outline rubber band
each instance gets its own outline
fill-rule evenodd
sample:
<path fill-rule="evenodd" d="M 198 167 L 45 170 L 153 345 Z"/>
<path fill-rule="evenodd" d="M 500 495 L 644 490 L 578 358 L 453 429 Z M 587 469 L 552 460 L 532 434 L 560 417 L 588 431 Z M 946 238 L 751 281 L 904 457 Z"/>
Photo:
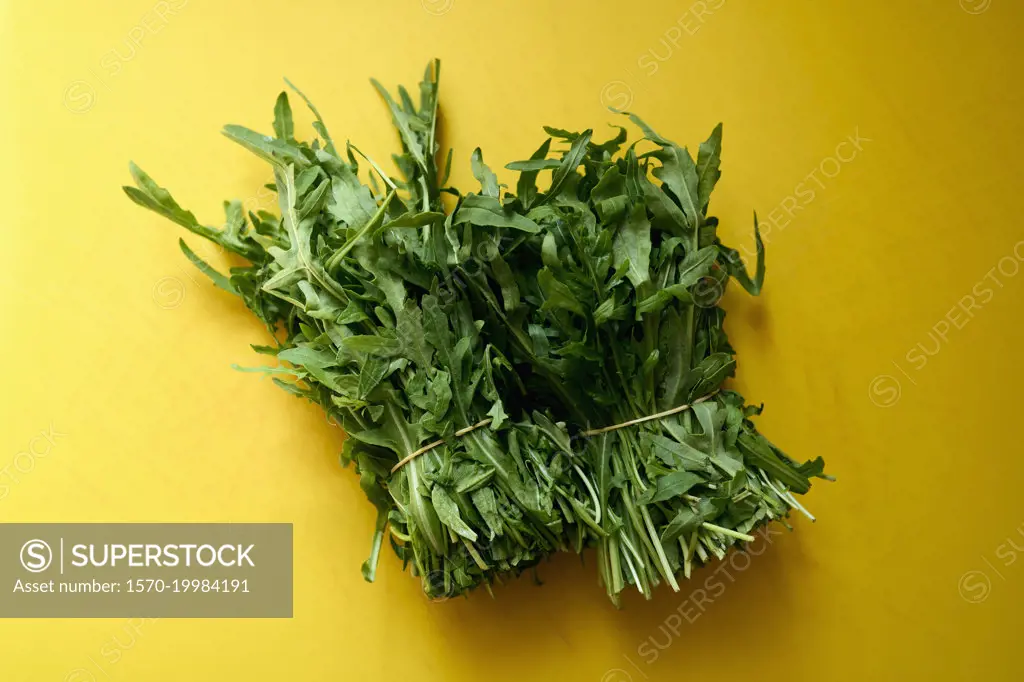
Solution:
<path fill-rule="evenodd" d="M 705 401 L 714 396 L 719 391 L 715 391 L 694 401 L 690 404 L 686 404 L 655 414 L 631 420 L 618 424 L 602 428 L 585 431 L 580 434 L 584 437 L 588 437 L 605 433 L 626 427 L 666 417 L 681 412 Z"/>
<path fill-rule="evenodd" d="M 415 458 L 445 443 L 445 439 L 439 439 L 424 446 L 403 458 L 391 469 L 391 473 L 395 473 L 400 468 Z M 454 433 L 454 437 L 460 437 L 469 433 L 476 429 L 490 424 L 493 419 L 489 418 L 468 427 L 459 430 Z"/>

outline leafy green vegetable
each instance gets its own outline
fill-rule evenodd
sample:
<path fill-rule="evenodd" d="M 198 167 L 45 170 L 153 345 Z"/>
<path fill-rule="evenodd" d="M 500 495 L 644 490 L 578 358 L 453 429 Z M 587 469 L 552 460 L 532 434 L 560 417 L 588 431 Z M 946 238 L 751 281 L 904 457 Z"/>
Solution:
<path fill-rule="evenodd" d="M 647 596 L 661 580 L 677 587 L 676 574 L 689 575 L 694 557 L 720 556 L 758 526 L 786 516 L 791 508 L 803 509 L 791 494 L 808 492 L 810 476 L 823 476 L 821 459 L 798 466 L 756 431 L 742 397 L 722 385 L 735 371 L 734 353 L 723 327 L 725 312 L 717 305 L 730 275 L 752 294 L 758 294 L 764 282 L 764 248 L 755 222 L 758 262 L 752 279 L 734 249 L 722 245 L 715 232 L 719 221 L 707 214 L 711 193 L 721 174 L 722 127 L 718 125 L 693 159 L 689 152 L 656 132 L 635 115 L 630 115 L 654 149 L 637 156 L 633 147 L 616 157 L 625 133 L 601 145 L 591 142 L 590 131 L 579 134 L 546 127 L 547 134 L 572 142 L 557 164 L 548 158 L 546 145 L 529 161 L 509 165 L 520 172 L 519 196 L 506 193 L 501 204 L 531 218 L 540 228 L 525 236 L 493 221 L 479 221 L 461 204 L 453 221 L 473 225 L 466 242 L 492 241 L 504 258 L 462 265 L 478 307 L 488 312 L 485 327 L 503 327 L 509 341 L 509 355 L 516 365 L 531 367 L 528 388 L 531 400 L 562 420 L 601 434 L 574 442 L 582 467 L 597 483 L 598 513 L 603 534 L 597 540 L 601 577 L 612 600 L 630 583 Z M 551 187 L 535 200 L 535 173 L 553 167 Z M 499 292 L 510 288 L 509 271 L 520 294 L 519 303 L 499 306 Z M 609 432 L 607 426 L 631 424 Z M 718 290 L 710 298 L 704 288 Z M 699 400 L 691 409 L 677 409 Z"/>
<path fill-rule="evenodd" d="M 421 85 L 422 100 L 417 108 L 403 89 L 396 101 L 381 88 L 401 137 L 403 153 L 395 159 L 405 178 L 380 178 L 385 186 L 397 188 L 382 196 L 361 180 L 354 156 L 340 157 L 313 105 L 319 139 L 309 144 L 295 140 L 287 93 L 277 97 L 273 139 L 232 125 L 224 133 L 272 165 L 281 218 L 265 213 L 245 218 L 234 204 L 225 229 L 203 226 L 135 165 L 131 167 L 137 186 L 124 188 L 131 199 L 250 261 L 225 277 L 181 244 L 186 256 L 221 288 L 238 295 L 276 335 L 279 346 L 268 350 L 282 365 L 256 369 L 279 376 L 276 383 L 295 395 L 317 402 L 349 434 L 341 458 L 356 465 L 364 492 L 379 510 L 370 556 L 362 572 L 371 581 L 387 529 L 396 553 L 421 577 L 430 597 L 449 596 L 491 581 L 498 572 L 518 573 L 567 544 L 564 535 L 581 521 L 561 517 L 561 505 L 583 508 L 583 499 L 552 433 L 542 431 L 526 413 L 510 421 L 497 383 L 510 366 L 498 348 L 485 339 L 465 297 L 449 296 L 444 285 L 447 263 L 457 260 L 443 234 L 445 220 L 436 165 L 437 64 L 433 64 Z M 529 220 L 499 206 L 496 179 L 475 156 L 485 190 L 478 206 L 494 224 L 529 230 L 539 229 Z M 391 472 L 399 460 L 437 437 L 444 443 Z M 489 426 L 455 439 L 455 430 L 490 418 Z M 572 530 L 581 546 L 583 531 Z"/>
<path fill-rule="evenodd" d="M 275 336 L 275 345 L 252 347 L 278 364 L 251 368 L 295 396 L 317 403 L 345 432 L 341 460 L 354 465 L 362 489 L 377 511 L 370 552 L 361 573 L 372 582 L 385 538 L 431 598 L 446 598 L 532 567 L 554 552 L 597 547 L 600 577 L 614 602 L 628 584 L 647 596 L 661 580 L 678 590 L 677 575 L 747 539 L 755 527 L 786 516 L 825 468 L 820 458 L 798 465 L 759 433 L 750 418 L 760 412 L 723 385 L 737 366 L 717 302 L 730 277 L 754 295 L 764 282 L 764 247 L 755 223 L 758 260 L 752 279 L 734 249 L 722 245 L 707 209 L 720 172 L 721 126 L 699 147 L 697 159 L 631 115 L 655 149 L 638 155 L 624 128 L 604 143 L 593 142 L 593 133 L 554 128 L 529 159 L 505 166 L 519 173 L 515 195 L 503 188 L 477 148 L 469 159 L 480 192 L 463 195 L 447 185 L 452 153 L 439 170 L 437 129 L 439 62 L 427 66 L 417 101 L 401 86 L 394 95 L 373 80 L 389 111 L 401 144 L 394 178 L 351 143 L 339 150 L 314 104 L 289 82 L 313 113 L 316 139 L 298 141 L 287 92 L 275 101 L 272 137 L 232 124 L 224 134 L 270 164 L 280 211 L 245 213 L 240 202 L 226 202 L 224 227 L 205 226 L 133 163 L 128 198 L 246 261 L 224 275 L 180 241 L 185 256 L 218 287 L 239 297 Z M 454 212 L 445 212 L 441 192 L 457 196 Z M 550 159 L 552 138 L 568 149 Z M 542 192 L 537 180 L 550 170 L 550 184 Z"/>

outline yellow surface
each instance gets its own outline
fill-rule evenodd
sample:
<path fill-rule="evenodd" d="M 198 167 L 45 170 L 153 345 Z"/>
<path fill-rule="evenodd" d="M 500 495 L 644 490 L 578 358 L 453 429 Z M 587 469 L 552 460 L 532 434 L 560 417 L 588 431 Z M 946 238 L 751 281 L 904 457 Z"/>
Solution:
<path fill-rule="evenodd" d="M 227 2 L 120 0 L 101 3 L 5 2 L 0 5 L 2 192 L 0 271 L 4 404 L 0 414 L 0 465 L 19 482 L 0 474 L 0 520 L 15 521 L 275 521 L 295 523 L 295 617 L 290 620 L 0 620 L 0 681 L 47 680 L 580 680 L 614 682 L 681 679 L 894 680 L 1019 680 L 1024 565 L 1010 541 L 1024 548 L 1024 462 L 1020 446 L 1024 280 L 1020 275 L 1022 139 L 1024 5 L 1008 0 L 653 2 L 406 0 L 399 2 Z M 256 361 L 246 345 L 266 337 L 242 306 L 191 269 L 177 249 L 178 228 L 130 204 L 120 191 L 133 158 L 206 222 L 220 223 L 223 197 L 254 197 L 267 168 L 217 132 L 228 121 L 269 131 L 273 102 L 286 74 L 313 97 L 334 133 L 383 158 L 397 144 L 383 107 L 366 80 L 412 84 L 432 56 L 441 57 L 445 140 L 455 148 L 457 186 L 470 189 L 469 153 L 481 144 L 492 167 L 529 154 L 541 139 L 541 124 L 600 128 L 615 119 L 601 105 L 629 106 L 667 136 L 695 145 L 720 120 L 725 122 L 724 175 L 712 203 L 727 237 L 750 248 L 750 211 L 770 220 L 767 290 L 760 300 L 730 293 L 728 328 L 740 353 L 739 389 L 766 406 L 761 428 L 799 459 L 823 454 L 838 484 L 817 484 L 806 502 L 819 521 L 801 520 L 742 570 L 706 569 L 678 595 L 663 587 L 648 604 L 633 594 L 617 612 L 597 585 L 593 558 L 562 557 L 542 569 L 543 589 L 522 581 L 488 595 L 430 605 L 389 553 L 373 586 L 360 577 L 374 515 L 351 474 L 337 465 L 340 436 L 315 409 L 228 365 Z M 860 132 L 860 149 L 839 143 Z"/>

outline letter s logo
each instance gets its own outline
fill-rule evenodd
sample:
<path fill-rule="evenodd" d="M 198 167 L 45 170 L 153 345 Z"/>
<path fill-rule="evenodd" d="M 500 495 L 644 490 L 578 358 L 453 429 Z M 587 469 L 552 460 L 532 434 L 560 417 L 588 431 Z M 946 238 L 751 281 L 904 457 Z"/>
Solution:
<path fill-rule="evenodd" d="M 22 548 L 20 554 L 20 560 L 23 567 L 28 571 L 34 573 L 39 573 L 46 570 L 52 562 L 52 552 L 48 544 L 44 541 L 38 539 L 34 539 L 25 543 Z"/>

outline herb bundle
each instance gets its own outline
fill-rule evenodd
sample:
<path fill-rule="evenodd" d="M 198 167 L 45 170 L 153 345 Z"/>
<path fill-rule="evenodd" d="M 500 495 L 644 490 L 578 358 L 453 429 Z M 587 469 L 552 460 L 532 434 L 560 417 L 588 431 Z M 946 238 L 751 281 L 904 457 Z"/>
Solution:
<path fill-rule="evenodd" d="M 361 486 L 378 511 L 370 557 L 362 571 L 372 581 L 385 536 L 431 598 L 445 598 L 523 571 L 554 552 L 597 547 L 601 580 L 614 601 L 628 583 L 647 596 L 662 579 L 678 589 L 676 576 L 745 539 L 755 526 L 784 517 L 823 467 L 820 459 L 799 466 L 757 432 L 749 418 L 761 411 L 720 385 L 735 369 L 717 301 L 730 276 L 756 295 L 765 275 L 759 235 L 757 274 L 751 279 L 734 251 L 720 245 L 715 219 L 706 216 L 709 195 L 719 175 L 720 128 L 701 146 L 697 161 L 633 117 L 657 149 L 638 155 L 635 145 L 620 155 L 626 132 L 600 145 L 589 134 L 545 129 L 569 147 L 558 159 L 549 159 L 550 139 L 528 160 L 507 166 L 520 172 L 516 194 L 504 192 L 477 149 L 470 160 L 482 190 L 465 196 L 447 185 L 451 150 L 442 174 L 436 164 L 439 63 L 433 62 L 420 83 L 418 105 L 401 86 L 395 99 L 375 81 L 400 136 L 403 152 L 392 157 L 402 177 L 393 178 L 350 143 L 340 151 L 313 104 L 296 89 L 313 113 L 318 140 L 297 141 L 286 92 L 276 100 L 273 138 L 232 124 L 223 133 L 271 164 L 281 212 L 245 212 L 240 202 L 227 202 L 224 228 L 205 227 L 133 163 L 129 198 L 247 261 L 224 276 L 179 241 L 185 255 L 220 288 L 239 296 L 274 335 L 275 344 L 252 348 L 277 359 L 277 366 L 256 368 L 288 392 L 316 403 L 346 431 L 341 460 L 354 463 Z M 551 186 L 542 193 L 537 186 L 538 174 L 551 169 Z M 457 196 L 456 210 L 446 213 L 441 193 Z M 357 155 L 369 164 L 368 182 L 362 182 Z"/>
<path fill-rule="evenodd" d="M 689 577 L 693 564 L 723 554 L 758 526 L 785 517 L 791 507 L 804 509 L 792 494 L 808 492 L 810 477 L 823 475 L 822 458 L 799 466 L 759 433 L 750 419 L 761 411 L 721 384 L 735 372 L 735 354 L 723 328 L 725 312 L 717 305 L 731 277 L 752 294 L 759 293 L 765 273 L 763 244 L 755 222 L 758 259 L 753 279 L 736 253 L 717 238 L 717 220 L 707 215 L 711 191 L 720 175 L 721 126 L 700 146 L 697 159 L 631 115 L 655 149 L 638 154 L 636 144 L 619 153 L 627 138 L 625 129 L 607 143 L 595 144 L 590 131 L 576 133 L 547 127 L 550 136 L 530 159 L 506 166 L 520 172 L 516 194 L 506 193 L 501 202 L 502 220 L 479 219 L 479 204 L 496 205 L 486 169 L 476 174 L 483 180 L 481 194 L 464 198 L 452 223 L 475 226 L 469 240 L 491 240 L 493 259 L 476 259 L 463 280 L 485 318 L 506 331 L 512 362 L 531 368 L 530 396 L 560 418 L 583 427 L 573 448 L 597 481 L 603 536 L 598 541 L 600 575 L 613 600 L 630 583 L 647 596 L 662 579 L 678 590 L 677 573 Z M 547 168 L 553 172 L 551 187 L 541 194 L 536 187 L 536 174 Z M 552 137 L 569 146 L 559 159 L 548 159 Z M 524 234 L 520 222 L 532 225 Z"/>

